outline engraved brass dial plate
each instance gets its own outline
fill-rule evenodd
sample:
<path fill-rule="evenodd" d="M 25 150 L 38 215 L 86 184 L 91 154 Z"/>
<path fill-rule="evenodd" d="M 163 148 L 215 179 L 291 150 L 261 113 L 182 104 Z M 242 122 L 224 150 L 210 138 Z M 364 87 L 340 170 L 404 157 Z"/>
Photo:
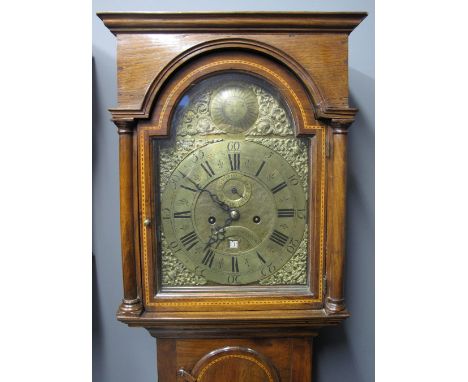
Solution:
<path fill-rule="evenodd" d="M 259 144 L 247 141 L 228 140 L 208 145 L 191 153 L 177 167 L 170 179 L 162 199 L 162 222 L 165 235 L 171 249 L 187 268 L 208 280 L 221 284 L 248 284 L 269 276 L 284 265 L 297 250 L 304 234 L 306 218 L 306 200 L 298 174 L 278 153 Z"/>
<path fill-rule="evenodd" d="M 308 175 L 309 164 L 307 139 L 296 138 L 294 127 L 294 121 L 286 104 L 282 99 L 280 93 L 263 80 L 246 74 L 228 73 L 205 79 L 192 87 L 177 105 L 172 122 L 173 134 L 169 140 L 160 141 L 154 152 L 159 172 L 157 187 L 160 193 L 160 224 L 162 279 L 162 286 L 230 285 L 305 285 L 307 281 L 307 266 L 308 227 L 307 223 Z"/>

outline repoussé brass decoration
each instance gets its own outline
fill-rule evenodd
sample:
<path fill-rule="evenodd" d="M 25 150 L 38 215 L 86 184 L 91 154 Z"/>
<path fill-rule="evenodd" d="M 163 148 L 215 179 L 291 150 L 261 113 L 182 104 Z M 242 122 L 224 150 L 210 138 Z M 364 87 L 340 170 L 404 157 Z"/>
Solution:
<path fill-rule="evenodd" d="M 174 117 L 175 138 L 160 144 L 160 179 L 162 236 L 162 286 L 204 285 L 210 283 L 229 285 L 257 283 L 261 285 L 305 285 L 307 281 L 307 209 L 308 157 L 306 141 L 295 137 L 291 117 L 287 108 L 268 86 L 246 75 L 234 75 L 235 80 L 226 81 L 227 74 L 199 84 L 181 101 L 182 105 Z"/>

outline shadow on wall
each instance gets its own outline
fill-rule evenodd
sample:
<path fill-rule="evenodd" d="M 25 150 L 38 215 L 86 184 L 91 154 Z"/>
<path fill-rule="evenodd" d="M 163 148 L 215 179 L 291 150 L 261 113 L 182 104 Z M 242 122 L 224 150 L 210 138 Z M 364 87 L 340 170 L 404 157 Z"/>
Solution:
<path fill-rule="evenodd" d="M 97 281 L 96 259 L 94 253 L 92 256 L 92 351 L 94 355 L 101 354 L 101 345 L 102 341 L 101 334 L 101 326 L 102 328 L 101 319 L 100 306 Z M 93 356 L 93 370 L 96 365 L 96 360 Z"/>
<path fill-rule="evenodd" d="M 101 319 L 99 298 L 97 280 L 96 258 L 93 252 L 92 257 L 92 351 L 94 355 L 100 354 L 101 348 Z M 96 79 L 95 59 L 93 55 L 92 60 L 92 159 L 92 173 L 94 178 L 95 170 L 95 164 L 97 152 L 96 129 L 98 117 L 98 113 Z M 93 358 L 93 369 L 95 368 L 96 364 L 94 357 Z"/>
<path fill-rule="evenodd" d="M 374 342 L 375 338 L 374 329 L 374 296 L 374 263 L 374 245 L 375 241 L 374 228 L 375 139 L 374 124 L 375 117 L 374 98 L 374 79 L 356 70 L 350 68 L 349 76 L 350 84 L 350 106 L 360 108 L 356 120 L 350 128 L 348 137 L 347 232 L 346 251 L 347 255 L 345 289 L 345 298 L 351 317 L 341 326 L 322 329 L 315 341 L 314 380 L 325 382 L 339 381 L 346 382 L 374 382 Z"/>
<path fill-rule="evenodd" d="M 96 166 L 98 162 L 99 158 L 99 148 L 100 146 L 98 130 L 101 126 L 100 122 L 104 119 L 102 112 L 106 110 L 104 106 L 99 102 L 99 97 L 97 75 L 96 61 L 94 55 L 92 58 L 92 170 L 93 184 L 94 184 L 96 173 Z"/>

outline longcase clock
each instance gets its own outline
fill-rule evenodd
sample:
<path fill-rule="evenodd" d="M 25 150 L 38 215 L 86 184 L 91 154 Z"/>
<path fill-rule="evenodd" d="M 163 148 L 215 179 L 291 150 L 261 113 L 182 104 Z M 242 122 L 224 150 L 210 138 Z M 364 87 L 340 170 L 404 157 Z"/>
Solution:
<path fill-rule="evenodd" d="M 344 300 L 343 277 L 345 260 L 346 134 L 357 110 L 348 106 L 348 35 L 365 17 L 366 13 L 100 13 L 99 17 L 117 38 L 118 104 L 111 112 L 119 133 L 122 261 L 124 296 L 116 317 L 130 326 L 145 327 L 157 340 L 157 366 L 159 382 L 191 381 L 308 382 L 312 380 L 312 341 L 321 327 L 338 324 L 349 316 Z"/>

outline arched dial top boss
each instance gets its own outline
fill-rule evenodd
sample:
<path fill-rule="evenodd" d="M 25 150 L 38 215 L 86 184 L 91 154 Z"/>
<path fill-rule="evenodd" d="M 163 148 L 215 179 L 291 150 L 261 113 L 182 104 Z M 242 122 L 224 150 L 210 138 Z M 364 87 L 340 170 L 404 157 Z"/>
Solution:
<path fill-rule="evenodd" d="M 172 173 L 162 196 L 161 205 L 162 228 L 169 247 L 174 255 L 190 270 L 211 282 L 224 285 L 233 285 L 254 283 L 276 272 L 293 256 L 302 241 L 306 225 L 306 197 L 300 177 L 287 161 L 275 151 L 259 143 L 245 140 L 227 140 L 211 143 L 193 151 L 180 162 Z"/>

